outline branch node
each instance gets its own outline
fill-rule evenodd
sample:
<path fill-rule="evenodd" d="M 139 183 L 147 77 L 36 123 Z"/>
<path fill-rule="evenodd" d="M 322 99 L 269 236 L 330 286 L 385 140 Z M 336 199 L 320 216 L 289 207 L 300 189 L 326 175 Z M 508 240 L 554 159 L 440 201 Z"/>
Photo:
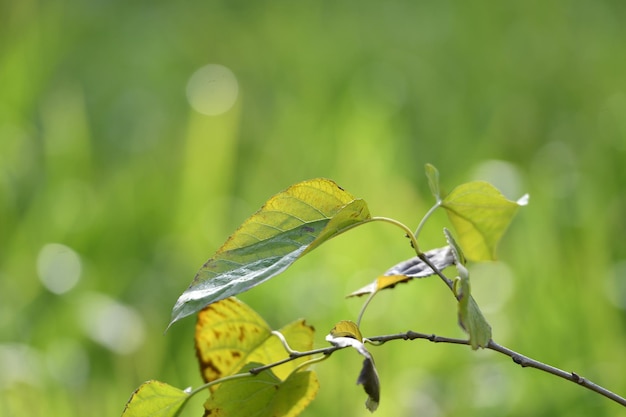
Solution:
<path fill-rule="evenodd" d="M 585 381 L 585 379 L 576 373 L 575 372 L 571 372 L 571 378 L 573 382 L 583 385 Z"/>
<path fill-rule="evenodd" d="M 511 357 L 514 363 L 515 363 L 521 366 L 522 367 L 526 367 L 526 363 L 524 359 L 524 358 L 519 355 L 512 355 Z"/>

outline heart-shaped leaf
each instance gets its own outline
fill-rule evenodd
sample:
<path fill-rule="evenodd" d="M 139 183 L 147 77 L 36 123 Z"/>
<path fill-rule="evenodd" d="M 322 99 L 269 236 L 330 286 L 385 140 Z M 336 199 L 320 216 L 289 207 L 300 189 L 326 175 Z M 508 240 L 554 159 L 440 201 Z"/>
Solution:
<path fill-rule="evenodd" d="M 237 373 L 246 363 L 255 362 L 266 364 L 273 363 L 285 358 L 287 354 L 280 340 L 272 334 L 269 326 L 253 309 L 234 297 L 230 297 L 208 306 L 198 314 L 195 337 L 196 352 L 200 363 L 201 373 L 206 383 Z M 301 319 L 283 327 L 280 331 L 292 349 L 302 351 L 312 350 L 315 330 Z M 294 369 L 309 358 L 302 357 L 273 368 L 273 372 L 281 379 L 286 378 Z M 210 388 L 215 391 L 216 386 Z"/>
<path fill-rule="evenodd" d="M 382 275 L 378 277 L 371 283 L 349 294 L 348 297 L 359 296 L 374 293 L 384 289 L 389 289 L 400 283 L 403 283 L 415 278 L 423 278 L 436 274 L 423 260 L 416 256 L 393 266 Z M 440 271 L 453 264 L 454 260 L 449 245 L 445 247 L 434 249 L 425 253 L 426 256 L 435 267 Z"/>
<path fill-rule="evenodd" d="M 209 304 L 245 291 L 282 272 L 302 256 L 329 239 L 356 225 L 366 222 L 371 218 L 366 204 L 362 199 L 357 199 L 329 179 L 315 179 L 296 184 L 268 200 L 262 208 L 245 221 L 242 225 L 204 265 L 198 272 L 189 288 L 179 297 L 173 309 L 170 325 L 182 318 L 197 312 Z"/>
<path fill-rule="evenodd" d="M 293 372 L 283 382 L 270 370 L 266 370 L 253 377 L 234 380 L 220 384 L 218 388 L 205 403 L 205 417 L 211 416 L 228 417 L 272 417 L 276 416 L 289 417 L 294 417 L 301 413 L 315 397 L 319 388 L 319 383 L 314 372 L 310 371 Z M 242 370 L 242 372 L 262 365 L 258 363 L 250 363 Z"/>
<path fill-rule="evenodd" d="M 481 181 L 475 181 L 458 186 L 442 200 L 442 207 L 446 209 L 449 218 L 456 231 L 461 245 L 467 258 L 475 261 L 488 260 L 494 260 L 496 247 L 498 243 L 520 206 L 527 204 L 528 196 L 526 195 L 516 202 L 507 199 L 491 184 Z"/>
<path fill-rule="evenodd" d="M 186 392 L 167 384 L 156 380 L 152 380 L 144 383 L 134 392 L 127 403 L 121 417 L 145 417 L 149 416 L 156 417 L 173 417 L 177 416 L 180 410 L 190 396 Z"/>

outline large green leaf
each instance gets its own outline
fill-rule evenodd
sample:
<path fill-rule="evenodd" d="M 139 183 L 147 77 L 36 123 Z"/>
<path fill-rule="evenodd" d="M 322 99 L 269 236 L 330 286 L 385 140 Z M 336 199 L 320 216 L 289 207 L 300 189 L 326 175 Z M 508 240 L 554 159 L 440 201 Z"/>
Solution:
<path fill-rule="evenodd" d="M 178 299 L 173 309 L 171 324 L 189 315 L 196 313 L 209 304 L 245 291 L 282 272 L 303 255 L 333 237 L 351 227 L 369 220 L 370 216 L 366 203 L 362 199 L 357 199 L 329 179 L 313 179 L 296 184 L 268 200 L 262 208 L 248 219 L 243 224 L 203 266 L 196 275 L 191 285 Z"/>
<path fill-rule="evenodd" d="M 270 370 L 266 370 L 255 376 L 226 382 L 221 385 L 205 403 L 205 417 L 272 417 L 276 416 L 287 417 L 294 417 L 301 413 L 315 397 L 319 388 L 319 383 L 314 372 L 310 371 L 293 372 L 283 382 Z M 259 366 L 259 363 L 249 363 L 243 371 Z"/>
<path fill-rule="evenodd" d="M 491 184 L 481 181 L 475 181 L 458 186 L 442 200 L 442 207 L 446 209 L 449 218 L 457 233 L 460 244 L 467 258 L 476 261 L 495 259 L 496 246 L 509 225 L 520 206 L 527 204 L 528 199 L 527 194 L 516 202 L 507 199 Z"/>
<path fill-rule="evenodd" d="M 126 406 L 121 417 L 173 417 L 177 416 L 180 410 L 189 397 L 188 393 L 160 381 L 153 380 L 144 383 L 133 393 Z"/>

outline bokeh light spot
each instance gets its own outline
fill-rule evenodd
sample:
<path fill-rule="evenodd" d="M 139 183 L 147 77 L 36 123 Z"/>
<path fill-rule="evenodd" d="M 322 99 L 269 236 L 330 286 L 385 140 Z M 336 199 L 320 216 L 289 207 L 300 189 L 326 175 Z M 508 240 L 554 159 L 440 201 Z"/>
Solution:
<path fill-rule="evenodd" d="M 105 295 L 99 294 L 90 294 L 83 297 L 80 310 L 81 323 L 84 330 L 91 339 L 112 351 L 119 354 L 129 354 L 137 350 L 143 344 L 145 337 L 145 324 L 140 315 L 133 309 Z"/>
<path fill-rule="evenodd" d="M 513 271 L 503 262 L 493 262 L 489 263 L 478 263 L 471 266 L 470 270 L 470 274 L 472 278 L 472 291 L 480 300 L 481 310 L 485 313 L 495 313 L 502 309 L 513 293 L 514 286 Z"/>
<path fill-rule="evenodd" d="M 79 255 L 72 249 L 64 245 L 56 243 L 50 243 L 43 246 L 38 255 L 37 262 L 37 270 L 39 278 L 42 283 L 47 289 L 56 294 L 62 294 L 72 289 L 79 281 L 82 269 L 81 261 Z"/>
<path fill-rule="evenodd" d="M 88 355 L 86 351 L 77 341 L 68 339 L 56 339 L 47 349 L 45 357 L 46 364 L 49 372 L 54 379 L 69 387 L 79 387 L 85 384 L 88 379 L 90 364 Z"/>
<path fill-rule="evenodd" d="M 481 180 L 489 182 L 502 192 L 503 195 L 514 201 L 521 197 L 524 192 L 522 189 L 522 181 L 520 173 L 516 166 L 509 162 L 500 160 L 488 160 L 481 163 L 474 169 L 473 178 L 477 180 Z"/>
<path fill-rule="evenodd" d="M 198 112 L 206 115 L 215 116 L 226 112 L 234 105 L 238 97 L 239 89 L 237 79 L 231 70 L 224 66 L 216 64 L 209 64 L 197 70 L 191 77 L 188 82 L 186 90 L 188 100 L 192 108 Z"/>
<path fill-rule="evenodd" d="M 28 345 L 17 343 L 9 343 L 7 344 L 0 344 L 0 389 L 11 387 L 14 384 L 24 383 L 32 385 L 39 385 L 42 379 L 41 371 L 41 359 L 39 353 L 34 349 Z"/>

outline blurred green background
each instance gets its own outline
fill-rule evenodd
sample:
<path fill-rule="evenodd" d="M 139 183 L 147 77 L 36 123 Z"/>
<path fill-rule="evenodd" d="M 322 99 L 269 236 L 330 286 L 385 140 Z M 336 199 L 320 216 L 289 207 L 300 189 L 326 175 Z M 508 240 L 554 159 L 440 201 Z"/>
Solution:
<path fill-rule="evenodd" d="M 372 214 L 396 218 L 414 228 L 432 202 L 422 168 L 427 161 L 439 167 L 445 188 L 477 178 L 492 181 L 512 199 L 530 192 L 530 205 L 521 210 L 500 246 L 498 263 L 471 265 L 474 294 L 494 329 L 494 340 L 522 353 L 589 378 L 622 395 L 626 394 L 626 30 L 626 5 L 623 1 L 475 2 L 436 1 L 292 2 L 198 1 L 180 2 L 32 1 L 0 2 L 0 409 L 1 416 L 119 416 L 131 392 L 146 379 L 159 379 L 181 388 L 201 384 L 193 349 L 193 318 L 185 319 L 163 334 L 174 302 L 203 264 L 238 225 L 273 194 L 300 180 L 327 176 L 368 202 Z M 519 366 L 495 352 L 417 341 L 372 347 L 383 387 L 379 416 L 626 416 L 623 407 L 565 381 Z M 317 328 L 316 345 L 325 347 L 324 336 L 339 319 L 355 319 L 363 300 L 343 298 L 393 264 L 413 255 L 406 239 L 390 225 L 371 224 L 330 241 L 269 282 L 240 296 L 277 328 L 302 316 Z M 460 338 L 453 298 L 437 279 L 426 279 L 380 294 L 367 311 L 362 327 L 366 336 L 414 330 Z M 320 394 L 303 416 L 366 416 L 365 395 L 355 384 L 362 360 L 354 352 L 342 351 L 319 366 Z M 445 213 L 437 214 L 419 239 L 424 249 L 444 245 Z M 184 415 L 202 415 L 201 397 Z"/>

